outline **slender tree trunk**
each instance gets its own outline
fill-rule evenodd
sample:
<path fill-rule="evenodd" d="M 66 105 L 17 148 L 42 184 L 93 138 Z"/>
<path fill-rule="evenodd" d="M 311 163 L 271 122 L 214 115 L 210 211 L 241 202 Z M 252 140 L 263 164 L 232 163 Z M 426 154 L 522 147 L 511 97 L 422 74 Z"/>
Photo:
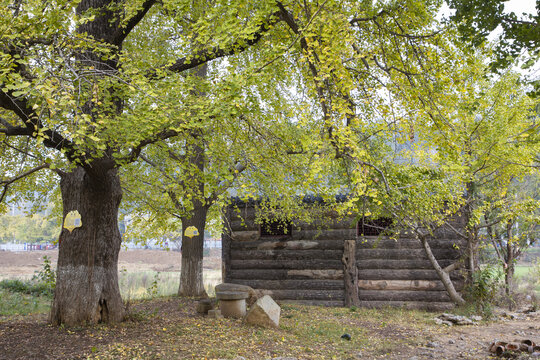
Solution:
<path fill-rule="evenodd" d="M 515 270 L 514 261 L 515 260 L 514 255 L 514 248 L 511 240 L 513 236 L 512 232 L 512 228 L 513 222 L 509 221 L 506 226 L 507 236 L 507 251 L 506 258 L 505 277 L 506 296 L 510 297 L 512 292 L 514 271 Z"/>
<path fill-rule="evenodd" d="M 441 268 L 430 247 L 427 238 L 423 235 L 420 240 L 424 248 L 426 254 L 431 264 L 437 273 L 450 298 L 455 304 L 460 305 L 465 304 L 465 301 L 461 296 L 456 290 L 448 272 Z"/>
<path fill-rule="evenodd" d="M 180 283 L 178 291 L 178 296 L 208 297 L 204 287 L 203 276 L 203 260 L 204 238 L 204 232 L 208 208 L 198 203 L 194 208 L 191 218 L 182 217 L 182 257 L 181 264 Z M 191 226 L 197 228 L 199 235 L 192 238 L 185 236 L 185 229 Z"/>
<path fill-rule="evenodd" d="M 473 274 L 479 269 L 478 242 L 478 232 L 475 226 L 471 226 L 469 223 L 471 219 L 474 208 L 474 200 L 476 192 L 475 190 L 476 186 L 474 182 L 469 182 L 467 185 L 467 204 L 464 209 L 464 215 L 466 224 L 467 246 L 467 260 L 466 264 L 467 274 L 467 283 L 472 284 L 473 280 Z"/>
<path fill-rule="evenodd" d="M 117 264 L 121 241 L 117 220 L 122 193 L 118 174 L 114 168 L 98 175 L 91 175 L 81 167 L 77 167 L 73 171 L 62 176 L 61 185 L 64 219 L 69 212 L 77 210 L 81 216 L 81 226 L 70 232 L 65 228 L 61 230 L 57 274 L 57 283 L 50 318 L 53 324 L 77 325 L 87 323 L 94 324 L 100 322 L 118 322 L 123 319 L 124 309 L 119 289 Z"/>

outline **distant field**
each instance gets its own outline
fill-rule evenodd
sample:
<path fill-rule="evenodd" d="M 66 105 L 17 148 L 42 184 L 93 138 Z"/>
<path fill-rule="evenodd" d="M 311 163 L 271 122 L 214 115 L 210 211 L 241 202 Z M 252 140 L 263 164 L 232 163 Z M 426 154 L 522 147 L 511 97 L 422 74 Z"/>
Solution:
<path fill-rule="evenodd" d="M 177 293 L 179 285 L 180 272 L 159 272 L 151 271 L 144 271 L 126 272 L 120 271 L 119 278 L 119 284 L 121 293 L 124 300 L 136 300 L 160 296 L 171 296 Z M 204 269 L 203 274 L 203 279 L 206 291 L 209 296 L 214 296 L 214 287 L 221 282 L 221 271 L 213 269 Z"/>
<path fill-rule="evenodd" d="M 168 296 L 176 294 L 179 285 L 181 261 L 181 253 L 172 251 L 158 250 L 121 250 L 119 257 L 119 284 L 122 295 L 125 300 L 135 300 L 160 296 Z M 55 267 L 58 256 L 58 250 L 49 250 L 47 251 L 28 251 L 20 252 L 0 251 L 0 279 L 29 279 L 43 268 L 43 257 L 47 256 Z M 221 253 L 219 249 L 211 249 L 209 256 L 204 257 L 203 268 L 203 276 L 206 290 L 209 295 L 213 295 L 215 285 L 221 283 Z"/>
<path fill-rule="evenodd" d="M 532 266 L 528 265 L 517 265 L 515 269 L 515 276 L 518 278 L 520 278 L 529 274 L 529 273 L 532 269 Z"/>
<path fill-rule="evenodd" d="M 518 286 L 521 288 L 528 287 L 532 289 L 540 299 L 540 279 L 538 278 L 539 274 L 538 270 L 532 265 L 525 265 L 521 264 L 516 266 L 515 273 L 515 277 L 518 282 Z"/>

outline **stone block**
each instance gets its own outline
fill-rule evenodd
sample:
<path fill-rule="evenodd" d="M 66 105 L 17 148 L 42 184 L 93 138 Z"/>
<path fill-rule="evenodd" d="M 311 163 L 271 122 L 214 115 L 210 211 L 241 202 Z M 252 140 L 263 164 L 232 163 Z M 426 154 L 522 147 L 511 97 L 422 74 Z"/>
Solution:
<path fill-rule="evenodd" d="M 210 310 L 214 309 L 215 305 L 215 301 L 211 299 L 203 299 L 198 301 L 196 311 L 199 313 L 203 314 L 207 314 Z"/>
<path fill-rule="evenodd" d="M 261 298 L 257 300 L 250 310 L 245 319 L 246 323 L 259 326 L 266 327 L 279 327 L 280 311 L 281 310 L 278 304 L 270 297 L 270 296 L 266 295 Z"/>
<path fill-rule="evenodd" d="M 236 300 L 220 300 L 220 307 L 221 313 L 224 317 L 233 318 L 243 318 L 246 314 L 246 303 L 245 299 L 240 299 Z"/>
<path fill-rule="evenodd" d="M 218 309 L 213 309 L 208 311 L 208 316 L 211 318 L 223 318 L 223 315 L 222 315 L 220 310 Z"/>

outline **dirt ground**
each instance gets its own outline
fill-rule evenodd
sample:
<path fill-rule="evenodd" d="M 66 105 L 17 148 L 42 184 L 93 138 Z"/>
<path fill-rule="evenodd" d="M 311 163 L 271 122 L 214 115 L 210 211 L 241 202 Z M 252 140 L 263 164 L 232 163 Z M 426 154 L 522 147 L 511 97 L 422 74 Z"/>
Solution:
<path fill-rule="evenodd" d="M 119 256 L 119 269 L 125 269 L 129 272 L 150 270 L 163 272 L 166 271 L 180 271 L 181 260 L 181 253 L 176 251 L 154 250 L 129 250 L 121 249 Z M 28 251 L 20 252 L 0 251 L 0 279 L 25 276 L 31 276 L 42 268 L 43 264 L 43 257 L 46 256 L 51 259 L 51 263 L 55 266 L 58 256 L 58 250 L 49 250 L 45 251 Z M 220 249 L 211 249 L 210 256 L 205 257 L 203 267 L 210 269 L 219 269 L 221 261 L 220 258 Z"/>
<path fill-rule="evenodd" d="M 286 344 L 278 340 L 290 336 L 287 323 L 295 320 L 286 316 L 290 310 L 285 309 L 282 314 L 283 326 L 279 329 L 262 331 L 243 324 L 238 320 L 206 318 L 195 311 L 196 303 L 193 299 L 159 299 L 139 304 L 133 309 L 134 314 L 146 314 L 118 325 L 73 328 L 53 327 L 47 324 L 45 315 L 33 316 L 0 321 L 0 360 L 23 359 L 217 359 L 222 356 L 207 356 L 208 347 L 216 347 L 216 338 L 223 337 L 217 343 L 224 347 L 215 351 L 225 354 L 222 358 L 239 360 L 260 359 L 322 359 L 318 356 L 293 352 L 285 357 L 282 356 Z M 451 359 L 492 359 L 486 348 L 495 340 L 532 339 L 535 343 L 540 343 L 540 314 L 536 313 L 523 320 L 511 320 L 480 325 L 453 327 L 432 325 L 419 329 L 415 326 L 398 326 L 388 325 L 381 327 L 379 323 L 367 318 L 353 324 L 366 330 L 368 336 L 389 344 L 390 352 L 360 348 L 345 357 L 331 357 L 337 359 L 392 359 L 396 360 Z M 227 350 L 236 337 L 246 340 L 245 347 L 240 346 L 241 358 Z M 262 332 L 266 341 L 248 342 Z M 342 343 L 339 338 L 329 347 L 335 346 L 336 352 Z M 404 344 L 396 348 L 394 341 Z M 219 335 L 213 334 L 217 329 L 221 329 Z"/>
<path fill-rule="evenodd" d="M 202 355 L 208 340 L 216 337 L 210 334 L 218 325 L 241 333 L 248 338 L 259 333 L 237 321 L 226 319 L 208 319 L 196 313 L 196 300 L 172 298 L 155 300 L 138 303 L 131 310 L 135 317 L 119 325 L 73 328 L 53 327 L 47 324 L 47 318 L 45 314 L 0 319 L 0 359 L 84 359 L 88 358 L 127 359 L 192 359 L 219 358 Z M 404 322 L 396 326 L 366 318 L 353 321 L 350 326 L 366 329 L 367 334 L 389 344 L 390 351 L 384 354 L 363 348 L 347 359 L 402 359 L 409 360 L 432 359 L 492 359 L 487 350 L 490 343 L 496 340 L 509 341 L 529 339 L 540 345 L 540 312 L 518 315 L 518 319 L 507 319 L 503 317 L 496 321 L 467 326 L 422 325 Z M 123 250 L 120 254 L 119 268 L 164 271 L 178 271 L 180 267 L 180 253 L 152 250 Z M 35 251 L 18 253 L 0 252 L 0 273 L 2 277 L 14 277 L 23 274 L 31 275 L 41 268 L 43 255 L 49 256 L 54 264 L 57 258 L 57 251 Z M 261 344 L 256 343 L 243 354 L 244 359 L 267 359 L 275 356 L 261 357 L 256 353 L 277 354 L 284 344 L 278 341 Z M 292 310 L 284 309 L 282 313 L 283 327 L 276 330 L 268 330 L 270 338 L 278 339 L 289 336 L 287 321 L 293 323 L 287 314 Z M 209 337 L 200 344 L 200 334 L 194 338 L 187 329 L 194 323 L 206 325 Z M 214 252 L 204 267 L 219 268 L 219 254 Z M 311 359 L 316 357 L 294 353 L 294 359 Z M 104 348 L 108 357 L 99 357 Z M 234 360 L 234 356 L 227 355 L 222 357 Z M 394 343 L 404 344 L 396 347 Z"/>

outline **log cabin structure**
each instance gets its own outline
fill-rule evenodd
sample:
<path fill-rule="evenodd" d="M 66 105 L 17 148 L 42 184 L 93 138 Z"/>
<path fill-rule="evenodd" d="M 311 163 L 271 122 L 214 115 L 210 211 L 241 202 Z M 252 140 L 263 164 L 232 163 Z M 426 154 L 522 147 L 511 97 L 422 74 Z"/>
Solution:
<path fill-rule="evenodd" d="M 392 223 L 392 219 L 364 220 L 358 221 L 358 216 L 353 214 L 345 218 L 325 217 L 310 223 L 295 221 L 286 224 L 269 222 L 257 224 L 258 201 L 243 202 L 236 199 L 225 211 L 225 227 L 222 237 L 222 261 L 223 281 L 245 285 L 262 290 L 277 301 L 329 306 L 346 306 L 354 305 L 370 307 L 397 306 L 430 310 L 451 309 L 453 305 L 443 285 L 427 257 L 420 241 L 416 239 L 408 231 L 400 231 L 397 238 L 389 237 L 381 230 L 388 229 Z M 443 268 L 461 259 L 460 241 L 454 230 L 439 228 L 429 242 L 433 253 Z M 454 270 L 451 277 L 458 292 L 463 287 L 463 277 Z M 462 218 L 455 217 L 451 221 L 452 227 L 461 229 L 465 226 Z"/>

